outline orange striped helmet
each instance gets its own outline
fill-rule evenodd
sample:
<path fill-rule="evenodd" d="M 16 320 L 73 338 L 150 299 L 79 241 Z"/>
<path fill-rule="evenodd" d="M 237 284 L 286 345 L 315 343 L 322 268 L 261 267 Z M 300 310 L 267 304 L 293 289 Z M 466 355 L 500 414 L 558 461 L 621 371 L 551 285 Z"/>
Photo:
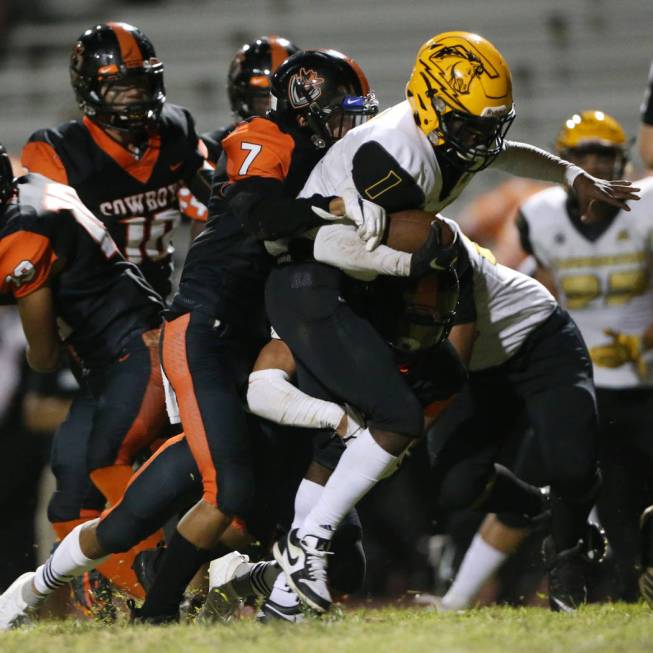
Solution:
<path fill-rule="evenodd" d="M 147 129 L 157 125 L 165 100 L 165 90 L 163 80 L 163 65 L 157 57 L 150 39 L 139 29 L 126 23 L 109 22 L 95 26 L 85 31 L 74 45 L 70 65 L 71 82 L 81 111 L 92 120 L 104 127 L 130 131 Z"/>
<path fill-rule="evenodd" d="M 260 37 L 242 46 L 234 56 L 229 68 L 227 88 L 231 109 L 235 116 L 245 119 L 254 115 L 264 115 L 269 108 L 271 76 L 280 64 L 300 49 L 288 39 L 279 36 L 269 35 Z"/>

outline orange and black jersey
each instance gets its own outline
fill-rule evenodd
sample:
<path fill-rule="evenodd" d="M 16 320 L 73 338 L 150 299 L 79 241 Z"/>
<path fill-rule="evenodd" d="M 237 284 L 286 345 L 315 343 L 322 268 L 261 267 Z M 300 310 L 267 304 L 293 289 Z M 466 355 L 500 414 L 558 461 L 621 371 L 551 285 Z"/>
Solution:
<path fill-rule="evenodd" d="M 242 123 L 222 141 L 226 164 L 227 183 L 215 176 L 209 207 L 209 218 L 206 228 L 194 241 L 187 256 L 178 292 L 173 301 L 170 313 L 172 317 L 195 309 L 243 326 L 261 326 L 263 313 L 263 288 L 272 260 L 261 241 L 272 240 L 300 233 L 324 223 L 312 210 L 312 205 L 327 210 L 332 197 L 314 196 L 302 199 L 295 199 L 313 168 L 326 151 L 313 144 L 310 133 L 273 115 L 268 118 L 256 117 Z"/>
<path fill-rule="evenodd" d="M 79 200 L 73 189 L 50 181 L 39 175 L 29 175 L 20 180 L 20 204 L 10 204 L 0 215 L 0 298 L 5 304 L 22 298 L 47 285 L 52 291 L 60 337 L 64 343 L 71 346 L 86 368 L 92 368 L 106 364 L 119 357 L 128 341 L 138 334 L 159 325 L 163 304 L 160 298 L 147 283 L 136 266 L 125 261 L 104 226 Z"/>
<path fill-rule="evenodd" d="M 181 222 L 177 194 L 181 184 L 189 184 L 203 164 L 204 146 L 198 139 L 192 118 L 188 110 L 167 103 L 162 112 L 159 130 L 150 136 L 145 150 L 138 159 L 88 118 L 65 123 L 56 128 L 39 130 L 32 135 L 23 150 L 21 162 L 28 170 L 74 188 L 82 201 L 107 227 L 112 237 L 126 258 L 140 267 L 148 281 L 164 297 L 169 291 L 171 244 L 171 231 Z"/>

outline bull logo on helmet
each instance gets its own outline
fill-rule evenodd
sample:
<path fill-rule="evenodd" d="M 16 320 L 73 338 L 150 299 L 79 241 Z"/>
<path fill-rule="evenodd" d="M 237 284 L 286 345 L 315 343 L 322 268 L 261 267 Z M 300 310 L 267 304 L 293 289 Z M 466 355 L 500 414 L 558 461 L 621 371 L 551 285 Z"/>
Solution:
<path fill-rule="evenodd" d="M 481 77 L 486 71 L 482 62 L 471 52 L 461 47 L 444 46 L 436 49 L 430 55 L 429 60 L 436 66 L 442 77 L 455 93 L 468 94 L 474 80 Z"/>
<path fill-rule="evenodd" d="M 322 87 L 325 81 L 325 77 L 320 77 L 316 70 L 301 68 L 299 72 L 292 75 L 288 83 L 288 95 L 291 106 L 296 109 L 304 107 L 317 100 L 322 95 Z"/>
<path fill-rule="evenodd" d="M 471 85 L 474 79 L 481 76 L 484 70 L 481 63 L 464 60 L 451 65 L 447 78 L 449 84 L 453 90 L 461 94 L 465 94 L 469 93 Z"/>

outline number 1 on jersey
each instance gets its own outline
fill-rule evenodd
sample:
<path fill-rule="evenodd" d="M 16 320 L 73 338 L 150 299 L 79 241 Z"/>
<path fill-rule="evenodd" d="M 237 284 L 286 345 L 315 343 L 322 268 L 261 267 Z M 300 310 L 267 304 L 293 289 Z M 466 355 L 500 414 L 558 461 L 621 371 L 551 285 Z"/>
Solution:
<path fill-rule="evenodd" d="M 246 142 L 241 142 L 241 150 L 249 151 L 240 168 L 238 174 L 243 176 L 247 174 L 249 168 L 254 160 L 260 152 L 262 148 L 262 145 Z"/>

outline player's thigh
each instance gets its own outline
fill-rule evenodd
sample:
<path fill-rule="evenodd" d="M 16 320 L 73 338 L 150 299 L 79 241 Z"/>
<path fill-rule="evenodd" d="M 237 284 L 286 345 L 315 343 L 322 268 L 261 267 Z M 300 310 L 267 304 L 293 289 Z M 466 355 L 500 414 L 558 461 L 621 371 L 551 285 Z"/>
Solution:
<path fill-rule="evenodd" d="M 102 380 L 93 421 L 88 458 L 89 470 L 115 464 L 131 464 L 138 453 L 154 440 L 162 436 L 167 422 L 158 356 L 152 356 L 150 349 L 144 346 L 133 351 L 123 360 L 115 362 L 106 372 Z"/>
<path fill-rule="evenodd" d="M 349 403 L 365 413 L 372 426 L 414 437 L 420 436 L 422 426 L 422 412 L 418 401 L 400 374 L 391 350 L 368 322 L 357 315 L 341 297 L 338 280 L 331 272 L 324 274 L 322 268 L 297 266 L 299 270 L 282 270 L 277 272 L 278 278 L 271 278 L 268 284 L 268 308 L 271 320 L 281 337 L 287 342 L 296 358 L 338 400 Z"/>

